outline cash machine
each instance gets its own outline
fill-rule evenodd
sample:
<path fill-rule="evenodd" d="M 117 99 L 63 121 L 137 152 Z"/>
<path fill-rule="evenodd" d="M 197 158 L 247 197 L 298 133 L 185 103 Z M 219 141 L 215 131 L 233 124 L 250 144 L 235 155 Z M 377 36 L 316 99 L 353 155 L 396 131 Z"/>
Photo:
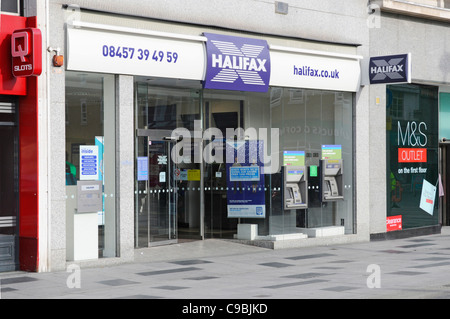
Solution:
<path fill-rule="evenodd" d="M 306 169 L 304 166 L 297 166 L 287 165 L 283 167 L 283 206 L 284 210 L 289 210 L 304 209 L 308 208 L 307 178 Z"/>
<path fill-rule="evenodd" d="M 322 202 L 335 201 L 344 199 L 343 192 L 343 163 L 342 159 L 325 159 L 321 161 L 321 174 Z"/>

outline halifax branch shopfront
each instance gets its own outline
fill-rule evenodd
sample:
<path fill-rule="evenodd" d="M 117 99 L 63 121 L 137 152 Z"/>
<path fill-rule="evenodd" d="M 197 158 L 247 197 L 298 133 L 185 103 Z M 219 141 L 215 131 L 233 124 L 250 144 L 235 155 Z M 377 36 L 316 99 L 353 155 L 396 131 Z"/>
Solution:
<path fill-rule="evenodd" d="M 67 169 L 67 220 L 73 222 L 68 246 L 77 246 L 77 227 L 90 228 L 85 223 L 92 225 L 92 240 L 98 235 L 98 246 L 103 257 L 116 255 L 117 223 L 120 208 L 116 201 L 117 177 L 117 141 L 122 133 L 117 115 L 123 111 L 114 106 L 121 82 L 114 78 L 114 74 L 123 74 L 132 80 L 133 114 L 126 114 L 134 147 L 130 149 L 134 163 L 121 161 L 120 166 L 134 166 L 134 193 L 130 193 L 134 207 L 134 247 L 144 247 L 204 238 L 233 238 L 266 242 L 330 235 L 349 235 L 355 233 L 354 180 L 354 93 L 359 90 L 360 62 L 354 46 L 322 44 L 324 50 L 301 49 L 301 41 L 290 47 L 279 45 L 284 39 L 273 37 L 268 39 L 253 35 L 196 29 L 194 35 L 161 32 L 150 29 L 133 29 L 116 25 L 102 25 L 89 22 L 90 16 L 86 14 L 83 21 L 73 21 L 67 29 L 66 114 L 66 159 L 72 169 Z M 104 202 L 98 202 L 99 211 L 88 213 L 90 206 L 80 202 L 78 193 L 97 190 Z M 86 250 L 81 248 L 72 250 L 69 258 L 91 258 L 98 254 L 94 248 L 90 256 L 77 256 L 77 251 Z M 79 203 L 86 212 L 80 215 Z"/>

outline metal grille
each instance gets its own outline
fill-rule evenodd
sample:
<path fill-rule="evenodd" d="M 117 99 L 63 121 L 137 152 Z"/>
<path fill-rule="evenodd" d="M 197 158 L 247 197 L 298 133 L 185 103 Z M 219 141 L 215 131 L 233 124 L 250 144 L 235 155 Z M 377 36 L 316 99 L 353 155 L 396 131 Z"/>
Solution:
<path fill-rule="evenodd" d="M 16 217 L 14 216 L 3 216 L 5 217 L 0 217 L 0 228 L 7 227 L 12 227 L 16 226 Z"/>
<path fill-rule="evenodd" d="M 15 113 L 15 109 L 14 104 L 6 102 L 0 102 L 0 113 L 5 113 L 9 114 L 11 113 Z"/>

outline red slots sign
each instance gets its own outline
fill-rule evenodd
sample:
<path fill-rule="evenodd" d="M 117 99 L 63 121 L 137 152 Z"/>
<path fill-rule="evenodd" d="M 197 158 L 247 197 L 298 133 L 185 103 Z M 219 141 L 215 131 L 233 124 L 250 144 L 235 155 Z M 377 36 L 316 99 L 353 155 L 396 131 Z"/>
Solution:
<path fill-rule="evenodd" d="M 42 68 L 42 38 L 40 30 L 36 28 L 26 28 L 13 31 L 11 38 L 12 74 L 17 77 L 37 76 L 41 74 Z"/>

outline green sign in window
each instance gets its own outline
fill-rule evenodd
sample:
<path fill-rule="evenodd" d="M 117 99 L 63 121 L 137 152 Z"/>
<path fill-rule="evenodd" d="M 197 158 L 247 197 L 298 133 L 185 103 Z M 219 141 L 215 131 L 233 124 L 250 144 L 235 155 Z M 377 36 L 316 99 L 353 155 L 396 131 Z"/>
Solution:
<path fill-rule="evenodd" d="M 303 151 L 284 151 L 283 154 L 283 165 L 304 166 L 305 164 L 305 152 Z"/>
<path fill-rule="evenodd" d="M 310 172 L 309 176 L 312 177 L 317 177 L 318 172 L 317 170 L 317 166 L 315 165 L 311 165 L 310 168 Z"/>
<path fill-rule="evenodd" d="M 341 145 L 322 145 L 322 159 L 341 159 L 342 157 L 342 152 Z"/>

